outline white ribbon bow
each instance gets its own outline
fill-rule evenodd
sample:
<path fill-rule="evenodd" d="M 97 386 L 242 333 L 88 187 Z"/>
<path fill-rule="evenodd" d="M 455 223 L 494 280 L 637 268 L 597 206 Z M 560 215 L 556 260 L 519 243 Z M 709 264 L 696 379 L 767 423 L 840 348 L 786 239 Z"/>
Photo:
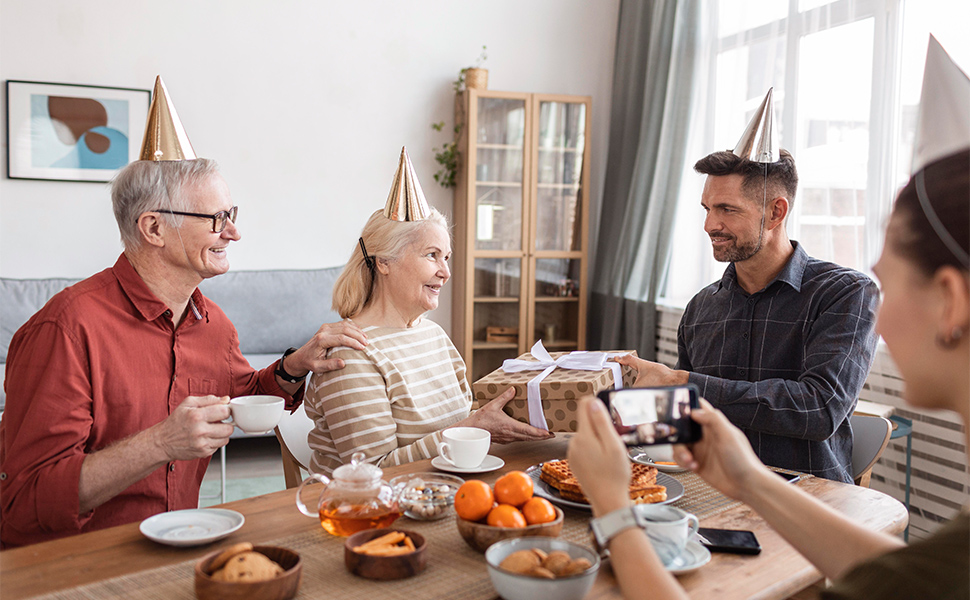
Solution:
<path fill-rule="evenodd" d="M 575 351 L 564 355 L 554 360 L 539 339 L 529 351 L 538 360 L 507 359 L 503 362 L 502 371 L 509 373 L 530 370 L 542 370 L 542 372 L 527 383 L 527 395 L 530 425 L 543 430 L 548 430 L 542 410 L 540 391 L 540 383 L 557 368 L 592 371 L 598 371 L 608 368 L 612 370 L 615 390 L 623 389 L 622 371 L 619 363 L 608 361 L 612 357 L 622 356 L 627 353 L 618 353 Z"/>

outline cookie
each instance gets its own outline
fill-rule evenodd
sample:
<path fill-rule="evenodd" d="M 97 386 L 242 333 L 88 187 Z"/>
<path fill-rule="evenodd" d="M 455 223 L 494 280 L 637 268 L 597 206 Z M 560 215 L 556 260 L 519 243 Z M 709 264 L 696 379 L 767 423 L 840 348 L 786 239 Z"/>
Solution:
<path fill-rule="evenodd" d="M 264 581 L 272 579 L 283 572 L 282 568 L 276 563 L 260 553 L 249 551 L 232 556 L 222 569 L 224 580 L 230 582 L 245 582 Z"/>
<path fill-rule="evenodd" d="M 232 556 L 253 550 L 253 545 L 248 542 L 234 544 L 221 553 L 210 563 L 209 568 L 213 573 L 224 566 Z"/>

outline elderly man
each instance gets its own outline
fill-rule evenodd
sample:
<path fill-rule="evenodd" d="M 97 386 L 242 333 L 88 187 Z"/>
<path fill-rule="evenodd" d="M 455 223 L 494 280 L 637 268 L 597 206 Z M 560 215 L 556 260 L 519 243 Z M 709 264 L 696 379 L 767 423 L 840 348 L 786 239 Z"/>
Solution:
<path fill-rule="evenodd" d="M 694 169 L 707 177 L 700 201 L 706 212 L 705 229 L 711 239 L 715 260 L 730 263 L 720 280 L 701 290 L 688 304 L 678 329 L 678 362 L 676 371 L 657 363 L 628 357 L 620 361 L 638 368 L 638 386 L 696 384 L 702 395 L 745 432 L 763 463 L 851 483 L 852 435 L 848 420 L 867 376 L 877 341 L 874 326 L 879 291 L 871 279 L 856 271 L 810 257 L 798 242 L 789 240 L 785 225 L 797 188 L 797 174 L 792 156 L 771 142 L 771 91 L 734 151 L 715 152 L 697 162 Z"/>
<path fill-rule="evenodd" d="M 7 400 L 0 431 L 0 539 L 5 547 L 28 544 L 140 520 L 164 511 L 197 507 L 200 485 L 211 455 L 227 442 L 234 426 L 222 422 L 230 416 L 227 398 L 247 394 L 269 394 L 283 397 L 291 409 L 301 402 L 304 379 L 309 371 L 325 371 L 343 366 L 324 359 L 327 348 L 340 344 L 363 348 L 366 336 L 352 324 L 324 325 L 308 343 L 261 371 L 255 371 L 240 353 L 236 331 L 224 313 L 196 288 L 201 281 L 228 271 L 227 246 L 240 238 L 230 192 L 213 161 L 196 158 L 158 79 L 141 159 L 124 168 L 112 185 L 112 199 L 125 250 L 114 266 L 57 294 L 15 334 L 10 344 L 5 383 Z"/>

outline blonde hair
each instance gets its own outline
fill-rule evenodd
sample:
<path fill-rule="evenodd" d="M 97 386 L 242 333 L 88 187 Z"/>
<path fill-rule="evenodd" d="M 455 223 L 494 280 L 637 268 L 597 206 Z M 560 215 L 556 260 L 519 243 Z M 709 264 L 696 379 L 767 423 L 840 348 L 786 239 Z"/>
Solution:
<path fill-rule="evenodd" d="M 437 209 L 431 208 L 431 215 L 425 220 L 409 222 L 400 222 L 386 218 L 382 209 L 371 215 L 364 227 L 361 235 L 368 254 L 376 260 L 386 263 L 398 260 L 408 248 L 419 241 L 421 233 L 429 226 L 435 225 L 450 233 L 448 221 Z M 332 308 L 343 318 L 352 318 L 360 313 L 367 305 L 371 299 L 377 269 L 372 270 L 367 266 L 359 243 L 355 243 L 354 248 L 348 261 L 334 285 Z"/>

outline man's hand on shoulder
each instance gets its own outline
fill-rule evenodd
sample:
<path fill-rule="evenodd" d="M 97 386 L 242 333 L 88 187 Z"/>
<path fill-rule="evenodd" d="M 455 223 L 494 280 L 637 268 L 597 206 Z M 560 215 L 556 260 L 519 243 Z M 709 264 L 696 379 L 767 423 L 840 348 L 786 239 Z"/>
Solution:
<path fill-rule="evenodd" d="M 154 428 L 154 443 L 164 452 L 167 461 L 180 460 L 190 460 L 209 456 L 227 443 L 233 431 L 233 425 L 222 422 L 230 416 L 229 397 L 207 396 L 189 396 L 163 421 Z"/>
<path fill-rule="evenodd" d="M 654 387 L 684 385 L 688 384 L 689 373 L 685 371 L 672 369 L 660 363 L 650 361 L 628 354 L 614 359 L 619 363 L 625 366 L 632 367 L 638 374 L 634 387 Z"/>
<path fill-rule="evenodd" d="M 309 341 L 295 352 L 286 357 L 284 367 L 287 373 L 297 377 L 304 376 L 309 372 L 320 373 L 344 368 L 343 360 L 326 358 L 328 350 L 335 347 L 344 346 L 362 351 L 367 344 L 367 337 L 361 328 L 351 321 L 346 320 L 341 322 L 324 324 Z"/>

